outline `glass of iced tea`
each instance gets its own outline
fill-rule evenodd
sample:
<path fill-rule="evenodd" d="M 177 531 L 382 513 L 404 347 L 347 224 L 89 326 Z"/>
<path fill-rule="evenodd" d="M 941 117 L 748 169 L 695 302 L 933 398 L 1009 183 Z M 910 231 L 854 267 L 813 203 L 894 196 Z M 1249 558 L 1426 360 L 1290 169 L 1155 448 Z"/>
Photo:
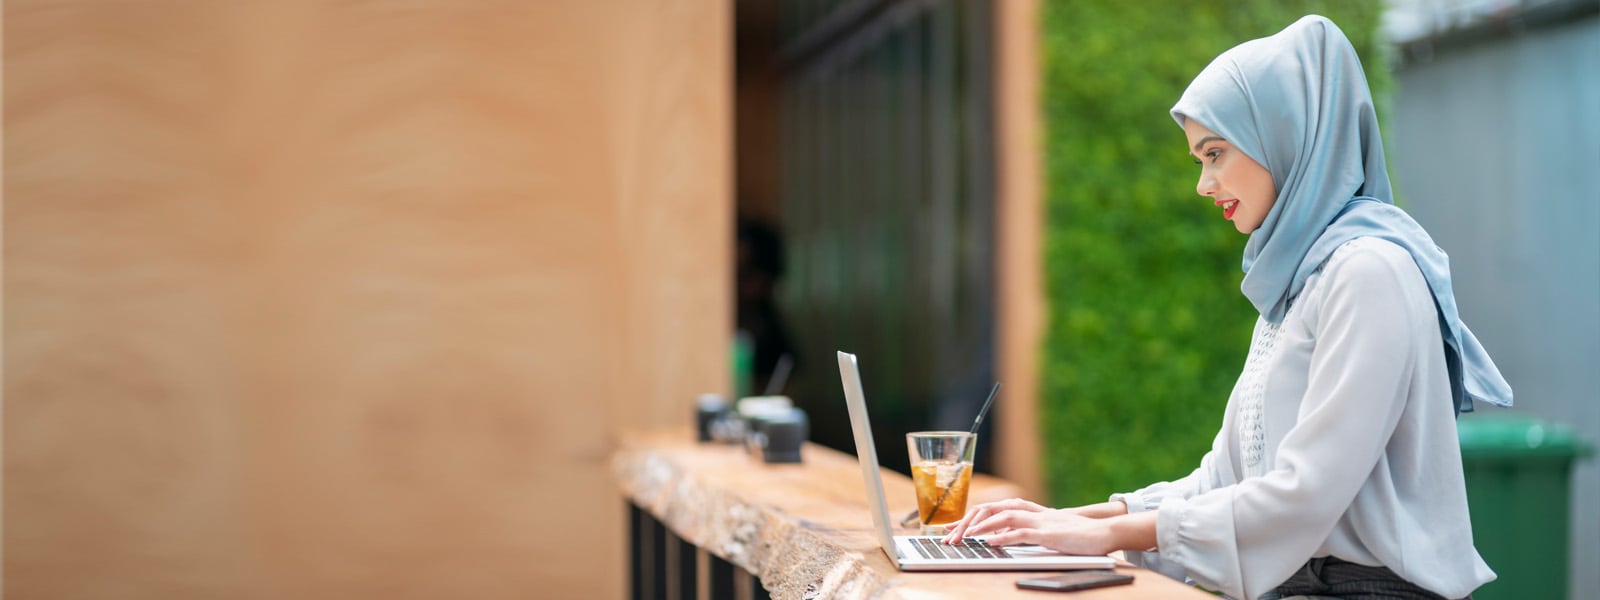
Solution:
<path fill-rule="evenodd" d="M 922 535 L 944 535 L 948 525 L 958 522 L 965 512 L 977 438 L 976 434 L 956 431 L 909 432 L 907 439 L 913 481 L 915 485 L 920 527 Z"/>

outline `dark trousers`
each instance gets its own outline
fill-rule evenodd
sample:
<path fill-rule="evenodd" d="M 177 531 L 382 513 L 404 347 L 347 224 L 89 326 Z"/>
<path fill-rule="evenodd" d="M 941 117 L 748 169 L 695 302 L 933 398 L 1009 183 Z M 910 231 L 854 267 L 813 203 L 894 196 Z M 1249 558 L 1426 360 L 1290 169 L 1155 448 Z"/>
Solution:
<path fill-rule="evenodd" d="M 1441 596 L 1405 580 L 1386 567 L 1359 565 L 1331 557 L 1312 559 L 1276 588 L 1261 596 L 1259 600 L 1275 600 L 1295 596 L 1322 596 L 1353 600 L 1448 600 Z M 1463 600 L 1470 600 L 1470 595 Z"/>

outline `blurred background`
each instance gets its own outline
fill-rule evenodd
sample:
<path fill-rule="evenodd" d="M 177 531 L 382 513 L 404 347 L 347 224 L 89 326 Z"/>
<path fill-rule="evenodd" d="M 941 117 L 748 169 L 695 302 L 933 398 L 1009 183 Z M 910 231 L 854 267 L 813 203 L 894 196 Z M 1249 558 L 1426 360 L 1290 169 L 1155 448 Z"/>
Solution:
<path fill-rule="evenodd" d="M 858 352 L 882 456 L 900 456 L 899 435 L 913 429 L 966 428 L 995 380 L 1005 385 L 981 436 L 979 465 L 1056 504 L 1078 504 L 1189 472 L 1214 436 L 1256 316 L 1239 292 L 1241 237 L 1193 193 L 1195 171 L 1166 109 L 1216 53 L 1316 12 L 1337 21 L 1357 46 L 1375 91 L 1399 199 L 1451 254 L 1461 311 L 1517 391 L 1517 408 L 1464 414 L 1460 422 L 1522 416 L 1592 443 L 1600 429 L 1600 0 L 1109 2 L 1081 0 L 734 0 L 686 2 L 240 2 L 10 0 L 4 4 L 4 593 L 20 598 L 618 598 L 625 593 L 626 511 L 607 462 L 619 439 L 638 428 L 689 427 L 696 394 L 782 391 L 810 414 L 815 442 L 852 451 L 832 352 Z M 1573 454 L 1561 539 L 1539 538 L 1575 600 L 1600 593 L 1600 464 Z M 1550 497 L 1474 503 L 1505 514 L 1550 512 Z"/>

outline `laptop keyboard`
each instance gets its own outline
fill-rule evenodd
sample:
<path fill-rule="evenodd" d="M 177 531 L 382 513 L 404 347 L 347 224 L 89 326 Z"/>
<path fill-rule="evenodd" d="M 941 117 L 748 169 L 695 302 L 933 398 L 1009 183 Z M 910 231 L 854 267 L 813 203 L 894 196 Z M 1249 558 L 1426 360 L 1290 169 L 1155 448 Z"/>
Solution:
<path fill-rule="evenodd" d="M 915 548 L 924 558 L 931 559 L 1003 559 L 1012 557 L 1002 548 L 991 546 L 982 540 L 970 538 L 965 539 L 955 544 L 945 544 L 932 537 L 914 537 L 909 539 Z"/>

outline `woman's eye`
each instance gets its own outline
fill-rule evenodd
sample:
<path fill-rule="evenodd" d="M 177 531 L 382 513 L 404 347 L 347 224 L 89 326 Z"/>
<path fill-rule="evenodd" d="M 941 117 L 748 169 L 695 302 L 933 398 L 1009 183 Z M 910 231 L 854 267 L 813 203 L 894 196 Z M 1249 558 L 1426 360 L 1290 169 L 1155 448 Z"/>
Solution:
<path fill-rule="evenodd" d="M 1208 159 L 1210 159 L 1214 164 L 1221 151 L 1213 149 L 1206 152 L 1205 155 Z"/>

